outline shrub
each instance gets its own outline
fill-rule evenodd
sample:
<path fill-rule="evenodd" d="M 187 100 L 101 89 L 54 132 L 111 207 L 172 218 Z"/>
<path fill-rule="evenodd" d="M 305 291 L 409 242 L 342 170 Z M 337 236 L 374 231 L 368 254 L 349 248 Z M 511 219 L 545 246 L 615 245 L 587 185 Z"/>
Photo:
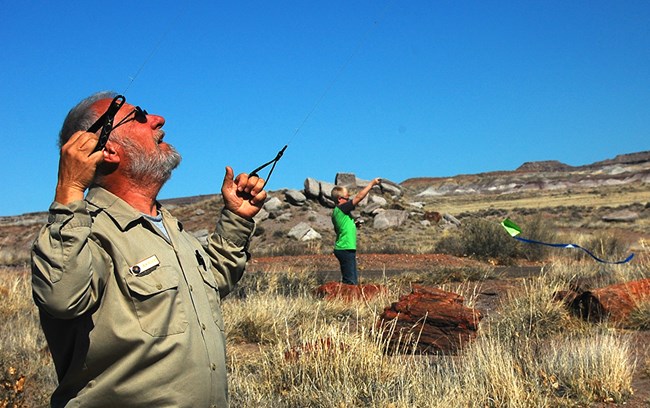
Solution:
<path fill-rule="evenodd" d="M 630 252 L 630 247 L 628 242 L 615 233 L 599 231 L 590 236 L 584 237 L 578 244 L 589 251 L 597 257 L 606 260 L 618 260 L 626 258 Z M 586 259 L 591 257 L 583 251 L 576 251 L 575 256 L 579 259 Z"/>

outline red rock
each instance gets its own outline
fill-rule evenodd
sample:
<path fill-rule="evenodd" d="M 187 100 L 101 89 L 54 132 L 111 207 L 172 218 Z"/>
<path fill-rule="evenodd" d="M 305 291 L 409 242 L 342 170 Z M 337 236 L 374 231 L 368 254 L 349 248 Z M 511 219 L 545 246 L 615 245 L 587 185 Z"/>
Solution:
<path fill-rule="evenodd" d="M 650 278 L 618 284 L 612 285 L 597 289 L 583 292 L 574 298 L 570 304 L 571 309 L 586 319 L 593 321 L 608 320 L 615 323 L 625 323 L 630 314 L 637 306 L 642 299 L 650 299 Z"/>
<path fill-rule="evenodd" d="M 357 300 L 369 300 L 382 293 L 386 293 L 386 288 L 381 285 L 368 284 L 364 285 L 350 285 L 339 282 L 329 282 L 318 287 L 314 292 L 316 296 L 322 297 L 327 300 L 340 299 L 348 301 Z"/>
<path fill-rule="evenodd" d="M 479 322 L 482 317 L 479 311 L 463 305 L 464 300 L 462 296 L 435 288 L 419 286 L 414 286 L 411 294 L 400 297 L 399 301 L 386 308 L 380 317 L 380 324 L 388 336 L 389 351 L 394 352 L 403 350 L 407 352 L 411 351 L 413 343 L 417 340 L 415 347 L 416 352 L 423 353 L 453 353 L 457 351 L 466 343 L 475 338 Z M 411 336 L 411 343 L 408 348 L 398 342 L 404 340 Z M 390 327 L 395 324 L 394 330 Z"/>
<path fill-rule="evenodd" d="M 428 212 L 429 211 L 425 212 L 423 218 L 435 224 L 439 223 L 442 218 L 442 215 L 438 212 L 434 212 L 436 211 Z"/>

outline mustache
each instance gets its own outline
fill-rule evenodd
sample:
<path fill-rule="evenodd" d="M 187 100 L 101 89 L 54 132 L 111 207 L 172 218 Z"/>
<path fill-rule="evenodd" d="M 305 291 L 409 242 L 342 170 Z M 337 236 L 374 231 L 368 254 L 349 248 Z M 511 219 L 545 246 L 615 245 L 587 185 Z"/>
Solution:
<path fill-rule="evenodd" d="M 161 129 L 160 129 L 155 133 L 154 137 L 157 144 L 160 144 L 162 141 L 165 135 L 165 131 Z"/>

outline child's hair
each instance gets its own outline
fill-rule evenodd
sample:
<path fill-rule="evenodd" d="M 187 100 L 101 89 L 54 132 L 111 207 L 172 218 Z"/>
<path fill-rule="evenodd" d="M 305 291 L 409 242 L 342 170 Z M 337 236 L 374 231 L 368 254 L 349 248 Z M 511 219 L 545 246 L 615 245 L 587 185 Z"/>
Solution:
<path fill-rule="evenodd" d="M 348 194 L 348 191 L 346 187 L 340 186 L 336 186 L 332 189 L 331 194 L 332 198 L 336 201 L 341 197 L 343 197 Z"/>

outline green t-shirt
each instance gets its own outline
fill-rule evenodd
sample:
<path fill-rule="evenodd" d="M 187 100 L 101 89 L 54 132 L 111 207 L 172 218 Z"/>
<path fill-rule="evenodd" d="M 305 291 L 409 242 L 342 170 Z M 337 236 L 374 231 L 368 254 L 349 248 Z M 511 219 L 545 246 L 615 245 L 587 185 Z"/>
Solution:
<path fill-rule="evenodd" d="M 356 225 L 350 213 L 354 208 L 351 201 L 349 201 L 334 208 L 332 215 L 332 220 L 337 237 L 335 245 L 335 250 L 356 250 Z"/>

